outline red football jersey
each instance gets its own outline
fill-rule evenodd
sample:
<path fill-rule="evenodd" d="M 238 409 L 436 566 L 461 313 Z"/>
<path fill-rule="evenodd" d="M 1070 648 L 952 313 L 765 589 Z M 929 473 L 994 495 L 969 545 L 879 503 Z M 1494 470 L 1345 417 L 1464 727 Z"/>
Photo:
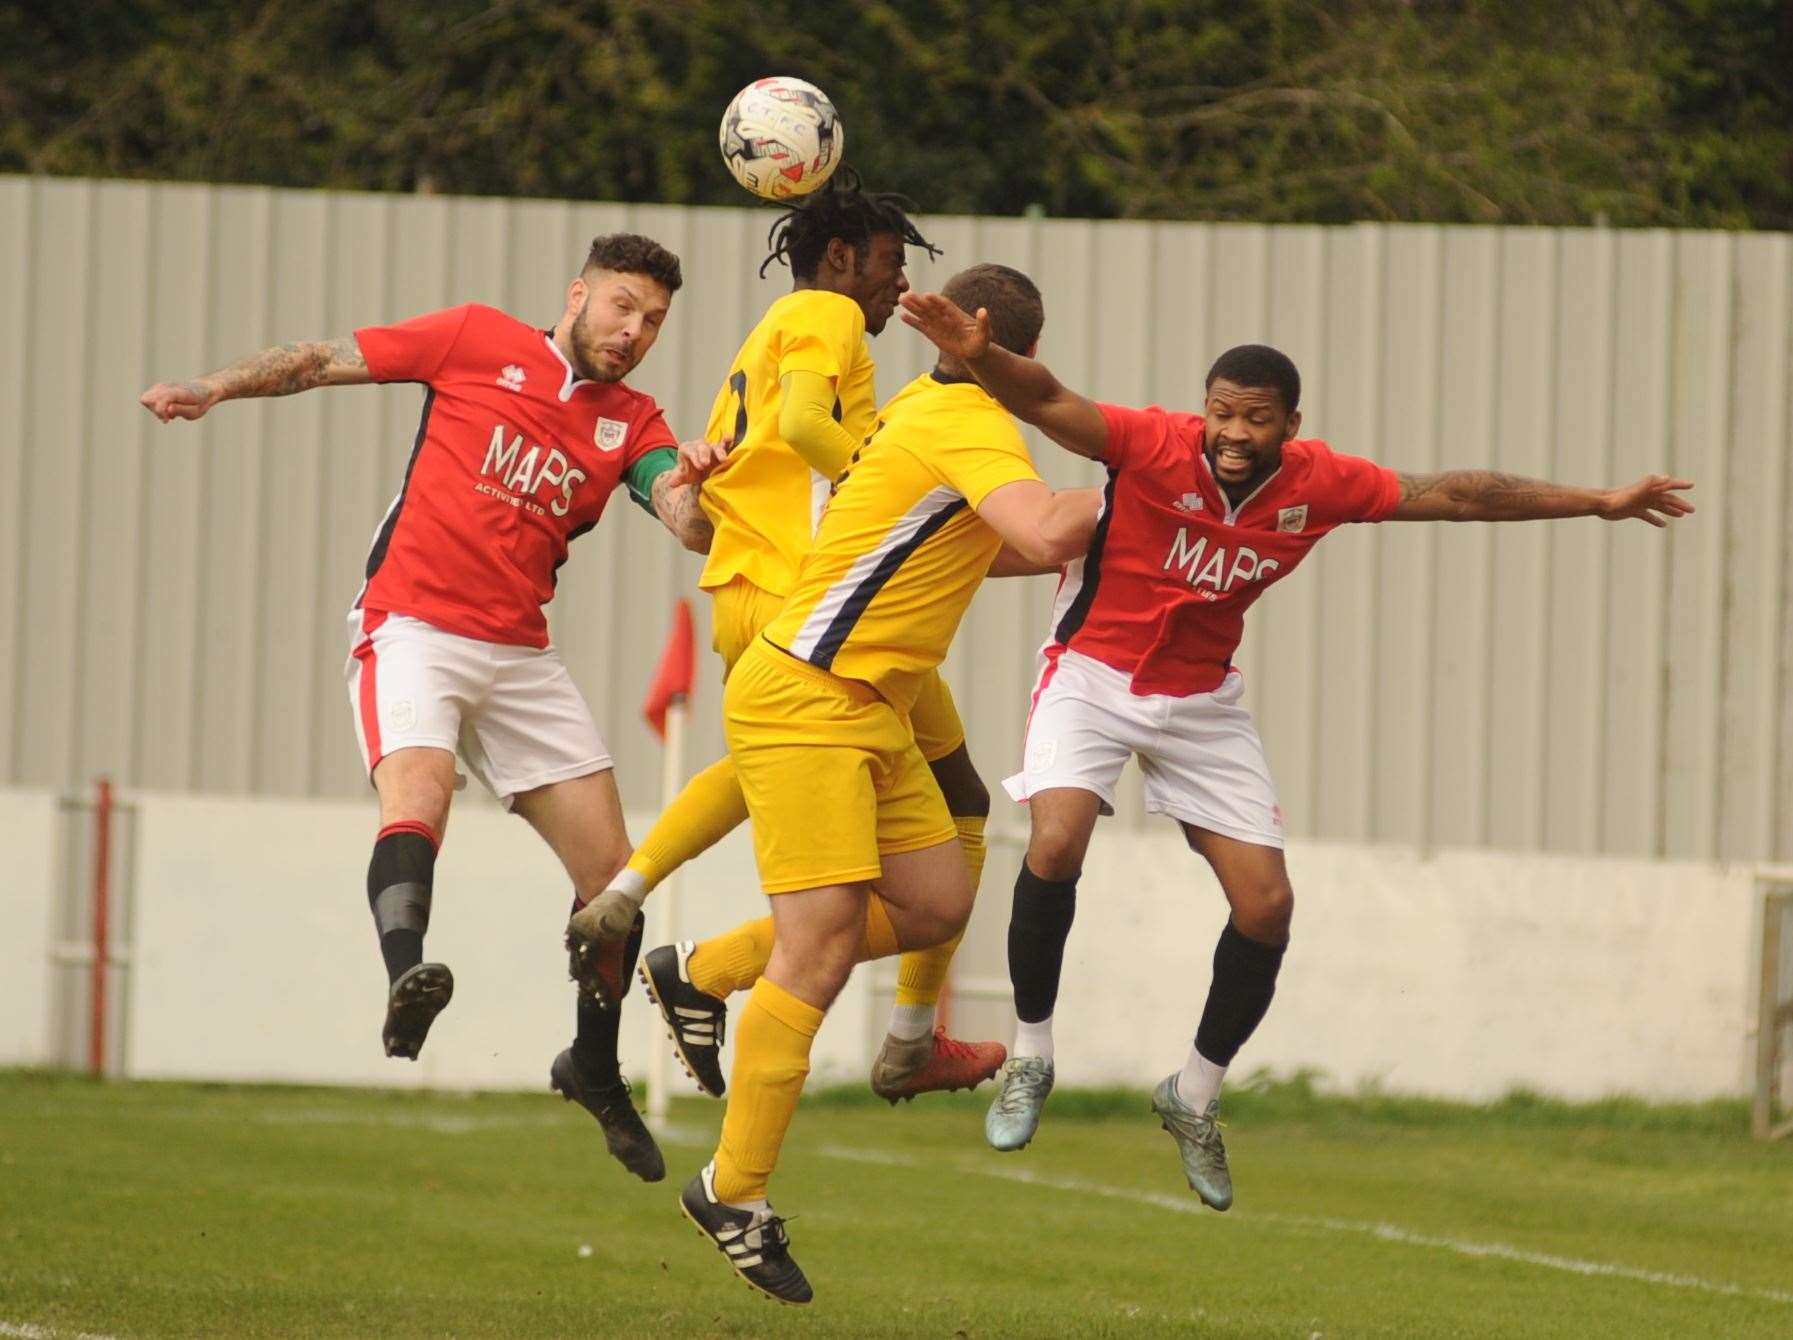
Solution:
<path fill-rule="evenodd" d="M 1244 613 L 1266 588 L 1290 573 L 1313 546 L 1338 524 L 1384 520 L 1398 503 L 1397 474 L 1366 459 L 1337 454 L 1317 438 L 1285 442 L 1281 467 L 1235 508 L 1215 480 L 1203 449 L 1205 424 L 1200 415 L 1100 405 L 1108 430 L 1108 478 L 1101 515 L 1087 556 L 1066 568 L 1059 587 L 1046 654 L 1051 659 L 1068 647 L 1131 675 L 1133 693 L 1180 695 L 1212 691 L 1223 682 L 1243 632 Z"/>
<path fill-rule="evenodd" d="M 570 541 L 595 526 L 622 474 L 645 453 L 677 444 L 655 400 L 622 384 L 581 380 L 547 333 L 490 307 L 468 304 L 386 326 L 361 328 L 354 334 L 376 382 L 415 381 L 427 386 L 419 429 L 402 487 L 376 532 L 357 608 L 410 615 L 457 634 L 486 641 L 542 648 L 549 644 L 543 605 L 550 600 Z"/>

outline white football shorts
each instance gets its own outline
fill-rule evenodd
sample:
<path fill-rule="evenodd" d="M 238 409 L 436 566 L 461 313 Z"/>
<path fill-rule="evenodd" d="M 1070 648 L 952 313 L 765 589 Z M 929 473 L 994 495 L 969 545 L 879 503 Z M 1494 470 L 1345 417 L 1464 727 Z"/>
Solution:
<path fill-rule="evenodd" d="M 543 786 L 612 768 L 612 759 L 584 700 L 556 650 L 496 644 L 454 634 L 412 617 L 355 609 L 348 616 L 352 643 L 344 672 L 364 764 L 369 775 L 384 756 L 400 748 L 420 746 L 456 751 L 470 770 L 509 810 L 518 794 Z"/>
<path fill-rule="evenodd" d="M 1238 705 L 1245 683 L 1236 669 L 1212 692 L 1182 696 L 1133 694 L 1129 675 L 1075 651 L 1065 650 L 1048 658 L 1036 686 L 1026 736 L 1023 772 L 1004 780 L 1005 790 L 1019 803 L 1048 788 L 1077 788 L 1099 796 L 1105 813 L 1113 813 L 1116 781 L 1130 756 L 1140 759 L 1147 809 L 1242 842 L 1283 848 L 1283 816 L 1261 744 L 1249 713 Z"/>

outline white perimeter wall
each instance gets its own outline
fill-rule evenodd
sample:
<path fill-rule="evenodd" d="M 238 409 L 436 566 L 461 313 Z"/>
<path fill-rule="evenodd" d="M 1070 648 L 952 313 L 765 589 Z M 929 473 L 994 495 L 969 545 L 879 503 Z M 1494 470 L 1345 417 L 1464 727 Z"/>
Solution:
<path fill-rule="evenodd" d="M 0 1063 L 39 1065 L 52 1061 L 51 1011 L 55 913 L 59 906 L 57 858 L 57 798 L 49 791 L 0 791 Z"/>
<path fill-rule="evenodd" d="M 1751 868 L 1697 864 L 1302 843 L 1289 853 L 1298 897 L 1294 940 L 1271 1014 L 1236 1068 L 1318 1069 L 1334 1084 L 1483 1100 L 1519 1085 L 1574 1099 L 1624 1093 L 1669 1100 L 1746 1094 L 1752 1053 L 1757 922 Z M 538 1089 L 553 1055 L 571 1036 L 573 999 L 559 938 L 569 895 L 555 861 L 520 821 L 474 802 L 455 813 L 441 863 L 429 951 L 455 968 L 458 992 L 417 1065 L 385 1060 L 378 1045 L 384 986 L 363 890 L 371 804 L 139 795 L 124 1069 L 131 1076 Z M 1199 1013 L 1224 906 L 1210 876 L 1173 833 L 1104 824 L 1085 872 L 1058 1013 L 1061 1084 L 1147 1083 L 1182 1062 Z M 9 853 L 0 898 L 0 1062 L 45 1060 L 50 931 L 58 884 L 53 798 L 40 793 L 0 793 L 0 837 Z M 1017 846 L 994 844 L 982 902 L 958 963 L 956 1017 L 964 1032 L 1007 1037 L 1003 945 Z M 680 935 L 703 935 L 761 910 L 744 833 L 738 833 L 688 871 L 679 901 Z M 862 1077 L 881 1027 L 891 973 L 887 966 L 857 976 L 818 1039 L 815 1074 L 832 1080 Z M 639 991 L 632 993 L 624 1058 L 640 1074 L 654 1037 Z"/>

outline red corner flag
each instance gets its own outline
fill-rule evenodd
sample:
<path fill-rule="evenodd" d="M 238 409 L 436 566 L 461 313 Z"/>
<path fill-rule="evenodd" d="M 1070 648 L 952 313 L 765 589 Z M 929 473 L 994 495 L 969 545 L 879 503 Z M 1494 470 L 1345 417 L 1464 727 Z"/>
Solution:
<path fill-rule="evenodd" d="M 693 692 L 695 671 L 694 625 L 690 602 L 682 597 L 675 606 L 673 625 L 643 706 L 644 715 L 655 733 L 664 740 L 667 709 L 675 702 L 688 699 Z"/>

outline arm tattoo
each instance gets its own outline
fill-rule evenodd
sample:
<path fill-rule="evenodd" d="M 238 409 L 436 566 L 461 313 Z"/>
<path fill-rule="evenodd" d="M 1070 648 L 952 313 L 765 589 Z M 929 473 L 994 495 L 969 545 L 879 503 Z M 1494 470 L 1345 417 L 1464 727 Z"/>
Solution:
<path fill-rule="evenodd" d="M 1533 506 L 1544 496 L 1540 481 L 1490 470 L 1459 470 L 1426 475 L 1403 475 L 1400 480 L 1401 502 L 1441 500 L 1463 506 L 1481 506 L 1503 511 L 1509 506 L 1523 508 Z"/>
<path fill-rule="evenodd" d="M 707 553 L 713 536 L 713 525 L 699 502 L 699 485 L 683 485 L 675 489 L 670 485 L 671 471 L 656 477 L 652 486 L 651 497 L 655 512 L 681 545 L 692 552 Z"/>
<path fill-rule="evenodd" d="M 326 341 L 288 342 L 253 354 L 201 379 L 217 388 L 222 399 L 288 395 L 331 383 L 334 374 L 366 372 L 367 364 L 353 335 Z"/>
<path fill-rule="evenodd" d="M 1415 504 L 1432 515 L 1455 520 L 1515 520 L 1587 514 L 1591 509 L 1589 491 L 1569 488 L 1535 479 L 1489 470 L 1457 470 L 1431 474 L 1400 476 L 1400 505 Z"/>

